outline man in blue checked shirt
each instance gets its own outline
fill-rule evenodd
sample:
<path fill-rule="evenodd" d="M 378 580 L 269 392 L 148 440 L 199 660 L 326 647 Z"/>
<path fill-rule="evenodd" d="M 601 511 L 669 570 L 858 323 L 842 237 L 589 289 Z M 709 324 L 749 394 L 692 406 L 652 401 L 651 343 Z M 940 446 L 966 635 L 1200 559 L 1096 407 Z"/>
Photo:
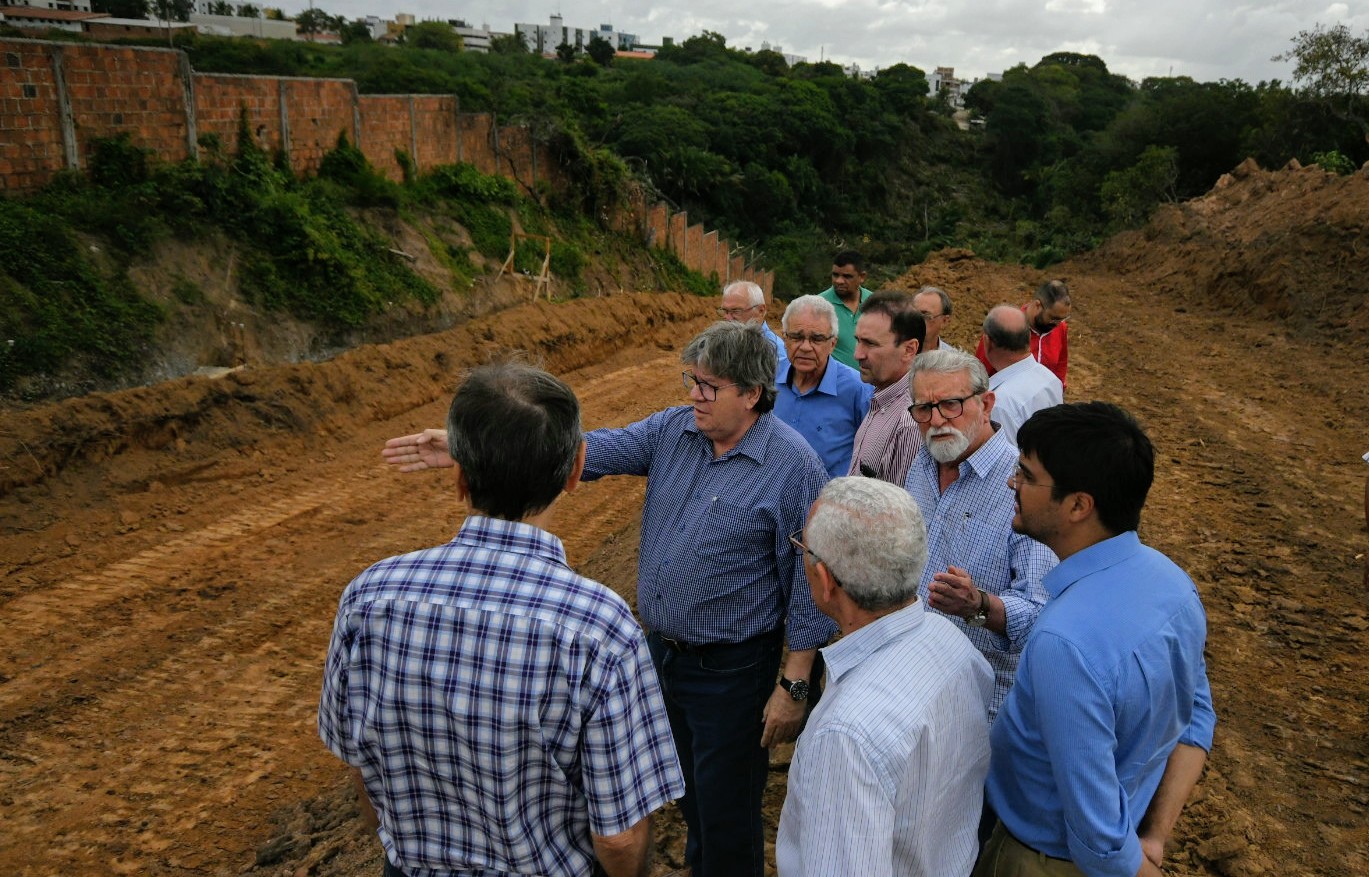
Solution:
<path fill-rule="evenodd" d="M 716 323 L 689 342 L 681 355 L 691 405 L 664 410 L 626 428 L 597 430 L 587 436 L 586 480 L 608 475 L 647 476 L 638 572 L 638 606 L 659 675 L 688 790 L 680 805 L 688 828 L 686 859 L 694 877 L 763 874 L 765 850 L 761 812 L 770 745 L 794 738 L 803 720 L 816 648 L 831 639 L 835 627 L 815 609 L 801 562 L 788 543 L 828 477 L 821 461 L 800 435 L 773 415 L 776 352 L 755 324 Z M 789 651 L 777 683 L 781 654 L 787 636 Z"/>
<path fill-rule="evenodd" d="M 363 806 L 385 847 L 387 876 L 433 877 L 458 872 L 636 876 L 647 872 L 650 813 L 684 793 L 684 786 L 655 672 L 641 631 L 621 597 L 569 569 L 561 542 L 544 529 L 556 498 L 577 486 L 585 460 L 578 401 L 568 386 L 545 372 L 517 363 L 475 369 L 457 393 L 448 416 L 447 455 L 406 440 L 391 441 L 385 456 L 407 469 L 455 464 L 456 496 L 473 510 L 452 542 L 379 562 L 354 579 L 341 598 L 325 668 L 318 723 L 321 738 L 353 771 Z"/>
<path fill-rule="evenodd" d="M 1062 560 L 1044 581 L 1052 600 L 1041 612 L 1020 660 L 1016 682 L 991 731 L 991 763 L 986 796 L 999 818 L 974 875 L 1087 875 L 1091 877 L 1160 877 L 1166 841 L 1204 765 L 1216 722 L 1203 656 L 1207 620 L 1193 581 L 1167 557 L 1139 542 L 1136 530 L 1154 472 L 1154 447 L 1134 419 L 1115 405 L 1093 402 L 1051 407 L 1034 414 L 1018 432 L 1022 457 L 1010 481 L 1016 496 L 1013 527 L 1046 543 Z"/>
<path fill-rule="evenodd" d="M 1017 450 L 990 421 L 995 400 L 984 368 L 974 357 L 959 351 L 938 350 L 917 355 L 910 373 L 912 402 L 909 411 L 922 433 L 923 446 L 910 468 L 905 486 L 920 507 L 929 532 L 929 558 L 918 592 L 929 608 L 946 614 L 970 639 L 995 669 L 995 685 L 988 718 L 991 722 L 1012 685 L 1020 651 L 1047 596 L 1040 582 L 1058 560 L 1045 545 L 1012 531 L 1013 495 L 1005 484 L 1017 461 Z"/>

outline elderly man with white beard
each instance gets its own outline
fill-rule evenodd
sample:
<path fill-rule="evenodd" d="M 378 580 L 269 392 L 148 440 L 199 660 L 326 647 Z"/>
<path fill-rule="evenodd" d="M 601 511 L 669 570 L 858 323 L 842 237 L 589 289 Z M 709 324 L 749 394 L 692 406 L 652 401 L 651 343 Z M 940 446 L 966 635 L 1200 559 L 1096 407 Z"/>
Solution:
<path fill-rule="evenodd" d="M 920 508 L 928 529 L 929 558 L 920 582 L 919 595 L 927 608 L 950 617 L 987 659 L 996 677 L 987 720 L 991 723 L 1012 685 L 1020 652 L 1041 608 L 1048 599 L 1041 580 L 1059 561 L 1045 545 L 1012 531 L 1016 495 L 1006 485 L 1018 462 L 1018 450 L 989 420 L 995 402 L 984 366 L 974 357 L 959 351 L 938 350 L 917 355 L 910 371 L 911 415 L 922 435 L 923 445 L 909 471 L 905 486 Z"/>

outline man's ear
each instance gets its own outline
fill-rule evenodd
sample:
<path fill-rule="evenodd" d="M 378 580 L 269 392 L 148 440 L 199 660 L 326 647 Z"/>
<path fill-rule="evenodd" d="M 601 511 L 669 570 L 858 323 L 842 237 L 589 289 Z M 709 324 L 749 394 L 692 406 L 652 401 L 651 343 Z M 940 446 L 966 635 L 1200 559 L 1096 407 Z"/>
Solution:
<path fill-rule="evenodd" d="M 586 459 L 587 447 L 585 440 L 582 439 L 576 454 L 576 458 L 569 476 L 563 488 L 563 492 L 568 494 L 574 492 L 580 484 Z"/>
<path fill-rule="evenodd" d="M 453 475 L 456 485 L 457 498 L 469 506 L 471 493 L 468 483 L 463 470 L 460 464 L 453 462 Z"/>
<path fill-rule="evenodd" d="M 1081 491 L 1077 491 L 1066 496 L 1062 502 L 1068 519 L 1073 523 L 1080 523 L 1085 521 L 1096 513 L 1095 500 L 1091 494 Z"/>
<path fill-rule="evenodd" d="M 819 605 L 827 605 L 831 603 L 839 586 L 836 580 L 824 562 L 818 561 L 810 565 L 813 573 L 809 580 L 815 601 Z"/>

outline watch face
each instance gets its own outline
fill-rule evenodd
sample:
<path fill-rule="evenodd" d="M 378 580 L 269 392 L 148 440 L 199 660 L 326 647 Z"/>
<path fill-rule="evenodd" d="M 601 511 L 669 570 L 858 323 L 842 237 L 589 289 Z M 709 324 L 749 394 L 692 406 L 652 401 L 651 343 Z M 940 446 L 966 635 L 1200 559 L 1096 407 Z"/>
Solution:
<path fill-rule="evenodd" d="M 808 698 L 809 692 L 809 683 L 805 680 L 798 680 L 790 683 L 789 692 L 793 700 L 798 701 L 804 701 Z"/>

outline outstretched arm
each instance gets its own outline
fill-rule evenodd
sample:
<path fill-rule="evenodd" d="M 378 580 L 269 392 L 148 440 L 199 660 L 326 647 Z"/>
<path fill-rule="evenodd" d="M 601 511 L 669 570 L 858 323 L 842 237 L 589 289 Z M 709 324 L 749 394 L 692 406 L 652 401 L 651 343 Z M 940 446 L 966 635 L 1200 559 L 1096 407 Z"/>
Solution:
<path fill-rule="evenodd" d="M 447 434 L 445 430 L 435 429 L 426 429 L 420 433 L 389 439 L 381 453 L 387 463 L 406 473 L 439 468 L 450 468 L 455 464 L 447 450 Z"/>

